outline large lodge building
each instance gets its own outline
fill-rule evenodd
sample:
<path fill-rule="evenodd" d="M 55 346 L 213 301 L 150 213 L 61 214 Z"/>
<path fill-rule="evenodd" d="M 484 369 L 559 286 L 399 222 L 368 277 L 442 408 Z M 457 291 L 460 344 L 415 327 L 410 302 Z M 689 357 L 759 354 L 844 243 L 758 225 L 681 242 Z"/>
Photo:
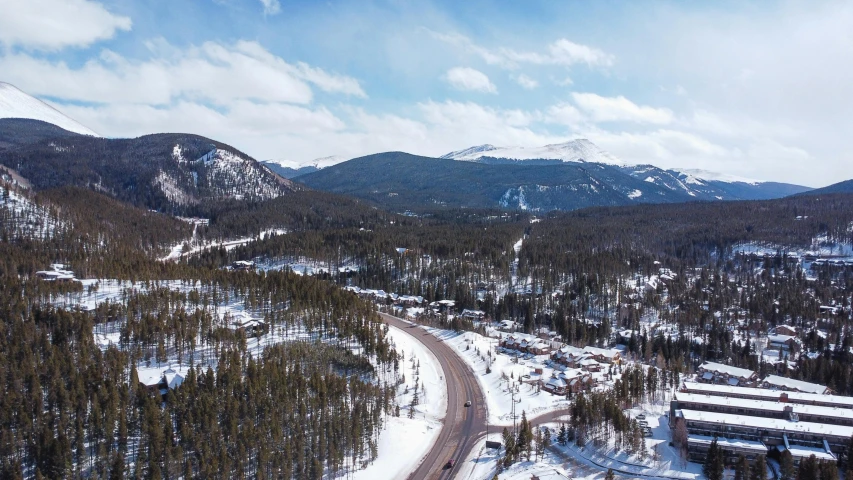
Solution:
<path fill-rule="evenodd" d="M 840 453 L 845 452 L 853 434 L 853 398 L 820 394 L 691 382 L 686 382 L 673 399 L 670 406 L 671 427 L 676 428 L 679 422 L 684 422 L 688 432 L 688 454 L 691 461 L 703 462 L 713 437 L 717 437 L 718 444 L 725 453 L 727 463 L 734 463 L 741 453 L 751 460 L 760 454 L 769 454 L 774 448 L 777 452 L 790 451 L 796 463 L 814 454 L 818 459 L 835 461 Z"/>

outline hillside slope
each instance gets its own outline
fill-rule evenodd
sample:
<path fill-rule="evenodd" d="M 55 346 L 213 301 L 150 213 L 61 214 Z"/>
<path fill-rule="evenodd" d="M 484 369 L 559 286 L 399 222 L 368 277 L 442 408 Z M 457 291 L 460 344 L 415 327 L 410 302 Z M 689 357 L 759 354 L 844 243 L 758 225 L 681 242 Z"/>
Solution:
<path fill-rule="evenodd" d="M 600 164 L 570 163 L 555 165 L 493 165 L 417 156 L 400 152 L 389 152 L 355 159 L 298 177 L 298 181 L 312 188 L 364 198 L 394 208 L 422 209 L 437 206 L 479 208 L 505 208 L 538 211 L 571 210 L 590 206 L 680 202 L 692 200 L 690 196 L 639 180 L 623 173 L 617 168 Z"/>
<path fill-rule="evenodd" d="M 223 200 L 261 201 L 271 199 L 294 190 L 293 183 L 275 174 L 252 158 L 230 146 L 201 136 L 185 134 L 155 134 L 132 139 L 106 139 L 80 135 L 68 135 L 41 124 L 16 120 L 0 120 L 0 154 L 0 163 L 15 170 L 38 190 L 68 186 L 75 186 L 92 188 L 133 204 L 156 210 L 185 214 L 203 202 Z"/>
<path fill-rule="evenodd" d="M 68 131 L 84 135 L 99 136 L 98 134 L 42 101 L 27 94 L 11 84 L 0 82 L 0 119 L 11 118 L 18 118 L 38 120 L 50 123 Z"/>

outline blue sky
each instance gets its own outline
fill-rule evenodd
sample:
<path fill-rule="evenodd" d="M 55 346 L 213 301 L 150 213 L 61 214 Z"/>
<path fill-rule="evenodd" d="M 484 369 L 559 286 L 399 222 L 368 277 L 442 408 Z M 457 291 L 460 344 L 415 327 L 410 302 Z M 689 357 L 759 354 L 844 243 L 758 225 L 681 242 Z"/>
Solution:
<path fill-rule="evenodd" d="M 169 131 L 197 133 L 224 141 L 256 157 L 296 164 L 331 155 L 350 157 L 394 149 L 432 156 L 478 144 L 536 146 L 585 137 L 626 161 L 669 167 L 702 169 L 753 178 L 820 186 L 853 177 L 853 156 L 847 140 L 853 133 L 853 6 L 848 2 L 491 2 L 475 0 L 462 2 L 230 0 L 111 1 L 107 0 L 0 0 L 0 79 L 41 98 L 103 135 L 117 137 Z"/>

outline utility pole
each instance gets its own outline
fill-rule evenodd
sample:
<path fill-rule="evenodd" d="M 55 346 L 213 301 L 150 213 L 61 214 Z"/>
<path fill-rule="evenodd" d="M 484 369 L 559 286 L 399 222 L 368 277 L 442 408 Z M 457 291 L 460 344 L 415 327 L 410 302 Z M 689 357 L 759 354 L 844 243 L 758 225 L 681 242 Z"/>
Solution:
<path fill-rule="evenodd" d="M 517 436 L 516 421 L 515 405 L 516 405 L 514 398 L 515 390 L 514 385 L 510 385 L 511 397 L 511 414 L 513 421 L 513 436 L 515 437 Z"/>

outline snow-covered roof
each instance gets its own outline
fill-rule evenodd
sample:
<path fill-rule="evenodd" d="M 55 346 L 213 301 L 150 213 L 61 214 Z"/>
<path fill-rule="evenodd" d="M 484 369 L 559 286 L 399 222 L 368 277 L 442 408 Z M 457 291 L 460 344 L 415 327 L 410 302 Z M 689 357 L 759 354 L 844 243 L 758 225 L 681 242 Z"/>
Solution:
<path fill-rule="evenodd" d="M 837 459 L 835 455 L 822 448 L 808 447 L 807 446 L 791 445 L 787 448 L 783 445 L 777 445 L 777 449 L 780 453 L 788 450 L 794 459 L 800 459 L 807 458 L 813 454 L 818 460 L 823 460 L 836 461 Z"/>
<path fill-rule="evenodd" d="M 767 453 L 767 448 L 762 442 L 739 439 L 732 439 L 717 437 L 717 443 L 719 447 L 742 450 L 750 450 L 761 453 Z M 710 445 L 713 441 L 715 437 L 696 435 L 688 435 L 688 443 L 704 445 Z"/>
<path fill-rule="evenodd" d="M 778 400 L 783 393 L 787 395 L 790 403 L 805 403 L 818 402 L 836 405 L 843 408 L 853 408 L 853 397 L 799 392 L 782 392 L 784 391 L 749 387 L 735 387 L 724 385 L 709 384 L 694 382 L 685 382 L 684 387 L 691 392 L 706 393 L 715 395 L 736 396 L 747 396 Z"/>
<path fill-rule="evenodd" d="M 783 419 L 758 417 L 712 412 L 707 412 L 685 409 L 681 409 L 681 414 L 685 420 L 724 425 L 739 426 L 761 429 L 783 431 L 798 432 L 822 436 L 842 437 L 846 440 L 853 436 L 853 427 L 806 422 L 795 422 Z"/>
<path fill-rule="evenodd" d="M 819 394 L 823 394 L 827 392 L 827 387 L 822 385 L 801 381 L 775 375 L 768 375 L 763 381 L 764 383 L 778 387 L 782 387 L 802 392 Z"/>
<path fill-rule="evenodd" d="M 546 384 L 552 387 L 563 388 L 567 385 L 566 381 L 562 378 L 558 377 L 554 378 L 551 378 Z"/>
<path fill-rule="evenodd" d="M 782 413 L 786 407 L 792 408 L 793 412 L 830 418 L 853 420 L 853 409 L 846 408 L 799 404 L 774 401 L 726 397 L 680 392 L 676 392 L 675 397 L 676 401 L 703 405 L 718 406 L 734 406 L 740 408 L 769 412 Z"/>
<path fill-rule="evenodd" d="M 600 355 L 611 359 L 616 357 L 616 356 L 621 354 L 620 350 L 612 349 L 607 349 L 590 346 L 586 346 L 582 351 L 595 355 Z"/>
<path fill-rule="evenodd" d="M 751 370 L 713 362 L 704 362 L 700 367 L 701 370 L 724 374 L 740 378 L 750 378 L 754 376 L 755 372 Z"/>

